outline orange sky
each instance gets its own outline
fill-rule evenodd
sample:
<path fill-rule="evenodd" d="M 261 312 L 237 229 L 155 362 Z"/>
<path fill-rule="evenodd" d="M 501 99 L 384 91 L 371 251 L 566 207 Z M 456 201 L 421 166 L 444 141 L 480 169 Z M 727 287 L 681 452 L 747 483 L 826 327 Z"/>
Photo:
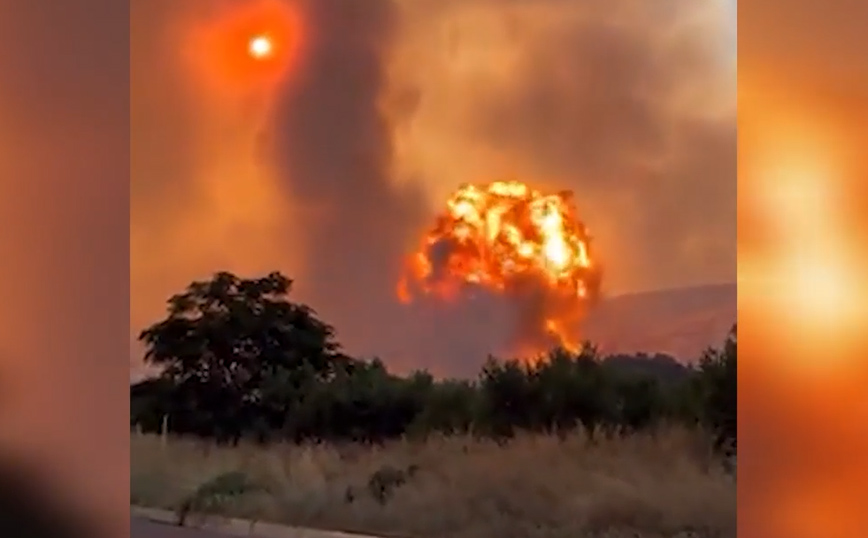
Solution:
<path fill-rule="evenodd" d="M 631 0 L 602 3 L 552 1 L 524 2 L 406 0 L 370 3 L 363 10 L 350 0 L 331 2 L 260 0 L 188 4 L 167 0 L 132 0 L 131 79 L 132 164 L 131 175 L 131 333 L 135 333 L 161 313 L 166 297 L 191 281 L 223 268 L 247 274 L 277 269 L 297 279 L 297 293 L 333 322 L 350 350 L 388 354 L 376 335 L 405 317 L 391 292 L 402 254 L 415 243 L 440 201 L 461 182 L 512 176 L 546 187 L 575 189 L 579 210 L 594 235 L 606 269 L 605 288 L 613 292 L 735 280 L 735 167 L 734 74 L 723 17 L 717 6 L 666 0 L 667 10 Z M 257 84 L 220 84 L 215 78 L 242 67 L 223 47 L 257 25 L 260 19 L 277 20 L 279 35 L 301 30 L 289 77 L 252 78 Z M 280 16 L 260 17 L 274 9 Z"/>

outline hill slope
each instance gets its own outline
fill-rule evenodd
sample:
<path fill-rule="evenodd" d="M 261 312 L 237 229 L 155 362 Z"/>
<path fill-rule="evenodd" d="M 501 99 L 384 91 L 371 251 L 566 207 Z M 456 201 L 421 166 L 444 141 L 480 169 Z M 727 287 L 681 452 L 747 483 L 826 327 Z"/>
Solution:
<path fill-rule="evenodd" d="M 694 362 L 708 346 L 720 344 L 736 320 L 737 312 L 737 284 L 719 284 L 657 291 L 616 296 L 604 300 L 591 314 L 585 325 L 585 337 L 599 345 L 602 351 L 609 353 L 630 353 L 642 351 L 649 353 L 665 353 L 686 362 Z"/>

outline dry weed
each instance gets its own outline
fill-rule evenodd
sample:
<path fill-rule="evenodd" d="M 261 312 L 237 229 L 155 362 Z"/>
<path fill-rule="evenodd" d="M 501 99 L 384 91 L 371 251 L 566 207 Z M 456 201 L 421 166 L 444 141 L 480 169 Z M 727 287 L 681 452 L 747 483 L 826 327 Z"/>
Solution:
<path fill-rule="evenodd" d="M 735 481 L 718 465 L 712 464 L 701 443 L 689 433 L 673 429 L 656 437 L 638 436 L 590 443 L 579 434 L 562 441 L 552 437 L 525 435 L 502 447 L 490 442 L 468 438 L 432 438 L 423 443 L 400 441 L 381 447 L 297 445 L 217 447 L 198 441 L 171 439 L 164 443 L 156 436 L 133 435 L 131 442 L 132 503 L 173 509 L 196 488 L 221 473 L 239 471 L 268 486 L 269 499 L 243 504 L 232 503 L 229 514 L 307 526 L 411 537 L 495 538 L 660 537 L 734 537 L 736 516 Z"/>

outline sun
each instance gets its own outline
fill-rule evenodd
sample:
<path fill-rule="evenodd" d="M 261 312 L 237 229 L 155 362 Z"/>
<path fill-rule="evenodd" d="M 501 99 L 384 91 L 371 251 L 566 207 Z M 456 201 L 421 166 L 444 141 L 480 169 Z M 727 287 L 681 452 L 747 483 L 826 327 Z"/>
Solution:
<path fill-rule="evenodd" d="M 256 90 L 264 90 L 286 82 L 286 77 L 291 76 L 303 55 L 304 35 L 304 17 L 296 3 L 283 0 L 245 0 L 244 3 L 220 3 L 223 7 L 217 10 L 210 19 L 190 29 L 183 51 L 197 79 L 206 84 L 209 91 L 224 95 L 237 95 Z"/>
<path fill-rule="evenodd" d="M 248 45 L 248 52 L 253 58 L 262 59 L 271 56 L 273 49 L 273 44 L 270 38 L 264 35 L 258 35 L 250 38 Z"/>

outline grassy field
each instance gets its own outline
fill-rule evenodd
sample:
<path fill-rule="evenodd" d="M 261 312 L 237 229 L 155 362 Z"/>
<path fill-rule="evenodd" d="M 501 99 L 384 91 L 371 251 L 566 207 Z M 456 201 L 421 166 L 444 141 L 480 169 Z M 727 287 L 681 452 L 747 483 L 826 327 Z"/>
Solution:
<path fill-rule="evenodd" d="M 305 526 L 355 531 L 392 536 L 462 538 L 703 537 L 736 537 L 736 487 L 734 478 L 712 461 L 702 443 L 690 433 L 673 430 L 653 438 L 642 436 L 589 443 L 579 435 L 562 441 L 552 437 L 530 436 L 519 438 L 507 446 L 466 438 L 430 439 L 424 443 L 396 442 L 381 448 L 354 446 L 294 446 L 219 448 L 195 441 L 140 435 L 131 438 L 131 503 L 173 509 L 194 491 L 223 472 L 245 477 L 268 492 L 251 491 L 211 507 L 219 513 Z"/>

